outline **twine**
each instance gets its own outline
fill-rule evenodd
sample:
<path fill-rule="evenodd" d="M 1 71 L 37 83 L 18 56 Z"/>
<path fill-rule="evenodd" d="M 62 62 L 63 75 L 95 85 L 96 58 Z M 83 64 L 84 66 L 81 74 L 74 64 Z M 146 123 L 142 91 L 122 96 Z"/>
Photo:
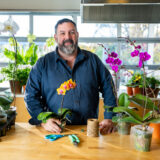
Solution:
<path fill-rule="evenodd" d="M 87 136 L 92 137 L 98 137 L 99 135 L 99 123 L 97 119 L 88 119 L 87 122 Z"/>

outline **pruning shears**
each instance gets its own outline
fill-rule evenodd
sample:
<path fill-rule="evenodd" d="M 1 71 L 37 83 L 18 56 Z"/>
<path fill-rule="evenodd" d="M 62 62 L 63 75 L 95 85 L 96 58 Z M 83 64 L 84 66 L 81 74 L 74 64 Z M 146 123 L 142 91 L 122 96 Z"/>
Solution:
<path fill-rule="evenodd" d="M 59 134 L 48 134 L 50 135 L 46 135 L 45 138 L 46 139 L 51 140 L 49 141 L 54 141 L 60 138 L 67 136 L 69 136 L 70 139 L 72 144 L 76 146 L 80 143 L 80 141 L 78 137 L 74 134 L 67 134 L 63 135 Z"/>
<path fill-rule="evenodd" d="M 72 144 L 76 146 L 80 143 L 80 142 L 79 138 L 74 134 L 70 135 L 69 136 L 69 137 L 71 141 Z"/>

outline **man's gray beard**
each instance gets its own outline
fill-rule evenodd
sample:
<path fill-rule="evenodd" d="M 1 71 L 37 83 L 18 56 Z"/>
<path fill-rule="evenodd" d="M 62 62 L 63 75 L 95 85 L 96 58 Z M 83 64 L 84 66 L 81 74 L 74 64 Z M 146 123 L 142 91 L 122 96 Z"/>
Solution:
<path fill-rule="evenodd" d="M 77 43 L 75 44 L 73 44 L 66 47 L 67 46 L 61 45 L 59 44 L 58 46 L 61 52 L 62 52 L 67 55 L 73 55 L 75 51 L 77 48 Z"/>

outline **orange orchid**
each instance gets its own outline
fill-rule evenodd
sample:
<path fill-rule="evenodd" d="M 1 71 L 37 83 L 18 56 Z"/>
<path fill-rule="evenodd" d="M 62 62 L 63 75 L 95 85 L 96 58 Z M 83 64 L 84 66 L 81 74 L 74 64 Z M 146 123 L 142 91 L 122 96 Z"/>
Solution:
<path fill-rule="evenodd" d="M 71 89 L 75 88 L 76 86 L 76 85 L 75 81 L 71 81 L 73 80 L 71 79 L 67 81 L 70 88 Z"/>
<path fill-rule="evenodd" d="M 63 82 L 65 83 L 61 84 L 61 88 L 64 88 L 65 90 L 69 90 L 70 88 L 68 83 L 67 82 Z"/>
<path fill-rule="evenodd" d="M 68 90 L 73 89 L 77 86 L 76 85 L 75 81 L 72 81 L 72 79 L 68 79 L 70 80 L 66 81 L 60 85 L 60 86 L 57 90 L 58 95 L 65 95 L 67 90 L 68 91 L 70 91 Z"/>
<path fill-rule="evenodd" d="M 60 87 L 60 88 L 57 89 L 58 96 L 59 95 L 65 95 L 66 91 L 65 89 Z"/>

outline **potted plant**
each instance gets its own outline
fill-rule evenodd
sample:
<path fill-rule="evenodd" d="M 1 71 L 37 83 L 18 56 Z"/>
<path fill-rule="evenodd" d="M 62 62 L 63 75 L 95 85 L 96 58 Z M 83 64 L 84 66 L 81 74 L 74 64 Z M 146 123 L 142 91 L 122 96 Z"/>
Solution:
<path fill-rule="evenodd" d="M 72 113 L 72 111 L 71 110 L 67 108 L 63 108 L 64 97 L 66 93 L 66 91 L 70 91 L 68 90 L 73 89 L 76 87 L 76 83 L 71 80 L 73 79 L 68 79 L 70 80 L 66 81 L 60 85 L 60 86 L 57 90 L 57 94 L 60 95 L 62 95 L 61 107 L 58 109 L 58 113 L 50 112 L 42 112 L 38 115 L 37 119 L 43 121 L 41 122 L 46 123 L 47 120 L 51 118 L 55 118 L 60 120 L 61 124 L 59 127 L 63 130 L 66 124 L 67 119 L 69 121 L 70 121 L 67 117 L 67 115 L 71 115 Z"/>
<path fill-rule="evenodd" d="M 160 121 L 160 116 L 159 114 L 160 112 L 158 107 L 154 105 L 154 104 L 151 99 L 147 97 L 140 94 L 136 94 L 138 95 L 129 98 L 130 101 L 136 104 L 149 110 L 145 115 L 141 117 L 138 113 L 132 110 L 122 107 L 115 107 L 113 111 L 114 112 L 118 113 L 120 112 L 125 113 L 128 115 L 125 117 L 123 117 L 121 121 L 130 123 L 139 124 L 139 125 L 134 127 L 134 131 L 135 143 L 135 147 L 137 150 L 144 151 L 149 151 L 150 149 L 151 139 L 152 135 L 150 131 L 149 124 L 152 123 L 159 123 Z"/>
<path fill-rule="evenodd" d="M 117 111 L 115 111 L 115 108 L 118 108 L 116 107 L 114 108 L 110 107 L 106 106 L 104 106 L 104 108 L 108 108 L 108 110 L 117 113 L 115 117 L 114 115 L 112 118 L 112 122 L 117 123 L 118 134 L 119 133 L 121 135 L 126 135 L 130 134 L 131 123 L 123 121 L 124 117 L 125 118 L 129 116 L 124 112 L 119 112 L 118 114 Z M 119 95 L 118 102 L 118 107 L 121 107 L 122 107 L 129 110 L 136 109 L 135 107 L 130 107 L 129 104 L 130 104 L 129 95 L 126 93 L 122 93 Z"/>
<path fill-rule="evenodd" d="M 17 54 L 15 51 L 10 50 L 6 48 L 5 48 L 3 53 L 10 61 L 8 65 L 0 70 L 2 71 L 0 71 L 4 78 L 0 81 L 2 82 L 8 80 L 10 81 L 10 86 L 14 86 L 14 88 L 20 87 L 18 88 L 20 89 L 15 89 L 16 93 L 21 93 L 22 84 L 23 85 L 25 85 L 30 71 L 31 66 L 33 66 L 36 62 L 38 58 L 37 52 L 38 50 L 38 46 L 35 43 L 29 44 L 29 46 L 27 49 L 23 49 L 23 47 L 18 44 Z M 10 38 L 9 41 L 10 46 L 13 47 L 14 47 L 13 38 Z M 12 89 L 12 92 L 14 92 L 14 89 Z M 15 62 L 16 60 L 16 65 L 15 65 L 14 61 Z"/>
<path fill-rule="evenodd" d="M 0 126 L 5 124 L 6 122 L 7 124 L 7 118 L 10 118 L 10 115 L 8 111 L 10 110 L 10 104 L 12 103 L 13 99 L 9 98 L 8 97 L 4 95 L 0 95 Z"/>
<path fill-rule="evenodd" d="M 131 77 L 126 85 L 127 87 L 127 91 L 128 95 L 135 95 L 140 93 L 140 88 L 139 87 L 143 82 L 143 77 L 142 73 L 138 72 L 134 72 L 136 73 L 132 73 L 132 77 Z"/>
<path fill-rule="evenodd" d="M 140 87 L 141 87 L 141 94 L 146 95 L 149 97 L 153 98 L 157 98 L 158 94 L 160 89 L 159 90 L 160 80 L 156 79 L 158 78 L 152 77 L 146 77 L 146 89 L 143 85 L 143 82 Z"/>
<path fill-rule="evenodd" d="M 16 107 L 12 106 L 10 106 L 13 101 L 13 97 L 6 93 L 1 93 L 0 98 L 0 109 L 1 113 L 3 113 L 7 114 L 7 117 L 10 118 L 11 116 L 16 114 Z"/>
<path fill-rule="evenodd" d="M 152 132 L 153 130 L 149 127 L 149 123 L 159 123 L 160 121 L 160 112 L 158 107 L 154 105 L 154 104 L 151 99 L 150 99 L 146 96 L 140 94 L 136 94 L 135 96 L 129 98 L 130 101 L 143 107 L 143 114 L 142 116 L 140 115 L 136 112 L 127 108 L 123 107 L 116 107 L 114 108 L 114 112 L 118 113 L 120 112 L 125 113 L 129 116 L 123 118 L 122 121 L 130 123 L 138 124 L 140 125 L 135 125 L 133 131 L 135 146 L 136 149 L 142 151 L 149 151 L 150 149 L 151 140 L 152 136 Z M 141 51 L 141 46 L 134 43 L 136 42 L 131 40 L 127 37 L 119 37 L 126 39 L 127 42 L 133 47 L 134 47 L 134 51 L 132 52 L 131 53 L 131 57 L 138 57 L 139 60 L 138 65 L 142 72 L 142 78 L 141 79 L 143 79 L 140 84 L 141 85 L 142 83 L 145 89 L 147 86 L 146 73 L 145 68 L 145 64 L 151 57 L 149 53 Z M 137 77 L 137 80 L 141 78 L 139 78 Z M 147 109 L 149 110 L 147 113 Z"/>

